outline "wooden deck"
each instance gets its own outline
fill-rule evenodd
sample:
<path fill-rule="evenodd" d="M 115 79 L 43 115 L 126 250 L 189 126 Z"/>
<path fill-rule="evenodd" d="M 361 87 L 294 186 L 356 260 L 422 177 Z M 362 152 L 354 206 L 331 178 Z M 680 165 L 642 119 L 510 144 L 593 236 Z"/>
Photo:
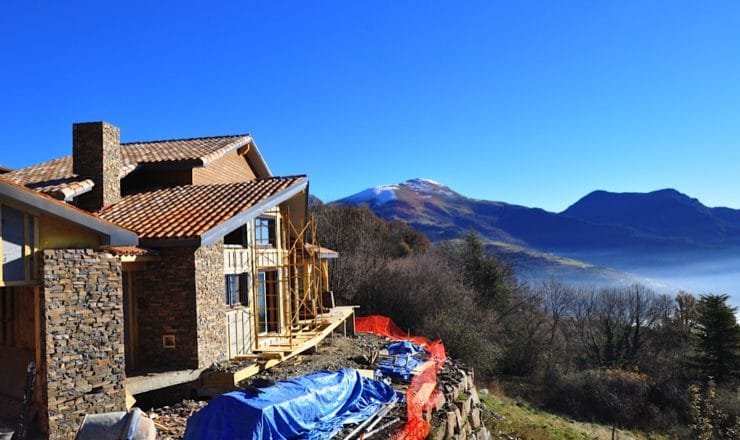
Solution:
<path fill-rule="evenodd" d="M 225 371 L 206 371 L 201 376 L 201 386 L 205 389 L 220 389 L 237 387 L 238 383 L 260 372 L 275 366 L 304 352 L 315 347 L 341 325 L 346 325 L 349 320 L 353 320 L 355 307 L 349 306 L 333 307 L 330 312 L 319 316 L 322 323 L 316 330 L 294 332 L 291 344 L 284 340 L 261 348 L 251 355 L 236 357 L 236 361 L 253 361 L 247 365 L 233 372 Z M 352 329 L 354 329 L 354 322 L 350 322 Z"/>

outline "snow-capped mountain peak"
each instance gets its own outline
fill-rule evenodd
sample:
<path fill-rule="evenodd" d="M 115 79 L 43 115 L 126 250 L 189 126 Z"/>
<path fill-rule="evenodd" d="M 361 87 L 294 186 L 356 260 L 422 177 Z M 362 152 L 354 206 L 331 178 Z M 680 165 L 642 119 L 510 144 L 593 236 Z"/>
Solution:
<path fill-rule="evenodd" d="M 357 204 L 368 203 L 378 204 L 378 205 L 386 203 L 397 198 L 396 192 L 398 189 L 398 185 L 382 185 L 367 189 L 353 195 L 349 196 L 344 199 L 345 201 Z"/>
<path fill-rule="evenodd" d="M 351 204 L 361 204 L 366 203 L 378 206 L 383 205 L 391 201 L 399 199 L 399 192 L 406 192 L 410 191 L 424 198 L 427 198 L 434 195 L 455 195 L 456 193 L 444 185 L 431 179 L 421 178 L 414 178 L 398 184 L 382 185 L 367 189 L 345 198 L 341 201 Z"/>
<path fill-rule="evenodd" d="M 455 194 L 449 188 L 442 184 L 433 180 L 424 178 L 415 178 L 406 181 L 400 184 L 400 185 L 419 193 L 432 193 Z"/>

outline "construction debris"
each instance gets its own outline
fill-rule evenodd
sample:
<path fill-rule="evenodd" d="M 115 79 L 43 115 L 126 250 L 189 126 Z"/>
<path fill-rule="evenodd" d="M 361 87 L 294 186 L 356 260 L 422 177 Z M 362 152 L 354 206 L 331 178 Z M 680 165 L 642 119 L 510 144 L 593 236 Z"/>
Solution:
<path fill-rule="evenodd" d="M 356 369 L 343 369 L 336 371 L 321 371 L 278 382 L 270 387 L 236 391 L 219 396 L 188 420 L 184 439 L 233 438 L 236 433 L 239 438 L 257 440 L 268 438 L 305 438 L 318 440 L 333 438 L 345 425 L 370 420 L 377 414 L 380 419 L 393 406 L 383 406 L 397 401 L 401 395 L 390 386 L 380 381 L 364 377 Z"/>
<path fill-rule="evenodd" d="M 424 412 L 424 417 L 430 422 L 432 435 L 437 438 L 463 439 L 474 438 L 478 440 L 492 438 L 483 422 L 494 416 L 489 410 L 481 406 L 475 386 L 473 372 L 454 360 L 447 359 L 437 372 L 437 389 L 442 398 L 434 403 L 434 407 Z M 311 351 L 288 360 L 268 370 L 263 371 L 239 383 L 240 387 L 246 390 L 264 388 L 279 381 L 309 374 L 317 371 L 350 368 L 371 372 L 378 366 L 370 361 L 379 358 L 378 354 L 394 341 L 373 334 L 360 334 L 352 339 L 336 335 L 332 338 L 327 338 L 318 351 Z M 187 420 L 192 414 L 206 406 L 207 402 L 187 400 L 175 405 L 153 409 L 150 414 L 157 426 L 160 439 L 171 440 L 183 438 Z M 389 438 L 407 423 L 407 402 L 399 401 L 381 417 L 371 418 L 365 425 L 366 429 L 361 429 L 364 438 L 381 439 Z M 333 438 L 345 439 L 358 428 L 359 424 L 350 424 Z M 405 393 L 408 385 L 395 382 L 394 389 Z M 226 363 L 219 368 L 229 368 Z"/>
<path fill-rule="evenodd" d="M 158 431 L 158 440 L 178 440 L 183 439 L 188 418 L 196 412 L 205 407 L 208 402 L 204 401 L 185 400 L 180 403 L 170 406 L 166 406 L 153 409 L 148 413 L 149 417 L 153 420 Z"/>

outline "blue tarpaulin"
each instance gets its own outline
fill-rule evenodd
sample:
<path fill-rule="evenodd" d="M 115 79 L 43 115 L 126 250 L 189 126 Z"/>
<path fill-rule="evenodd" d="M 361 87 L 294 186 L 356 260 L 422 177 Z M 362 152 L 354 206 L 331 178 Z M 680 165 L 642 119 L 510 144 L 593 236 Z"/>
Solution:
<path fill-rule="evenodd" d="M 382 382 L 361 376 L 356 370 L 345 369 L 337 371 L 322 371 L 293 379 L 278 382 L 274 385 L 263 389 L 256 395 L 246 391 L 236 391 L 219 396 L 188 420 L 184 440 L 209 439 L 328 439 L 341 430 L 344 424 L 361 422 L 377 412 L 384 405 L 397 399 L 396 392 L 389 386 Z"/>
<path fill-rule="evenodd" d="M 429 355 L 423 348 L 407 341 L 391 343 L 386 349 L 390 356 L 388 357 L 380 357 L 376 362 L 377 369 L 385 376 L 407 382 L 411 381 L 413 370 L 427 361 Z"/>

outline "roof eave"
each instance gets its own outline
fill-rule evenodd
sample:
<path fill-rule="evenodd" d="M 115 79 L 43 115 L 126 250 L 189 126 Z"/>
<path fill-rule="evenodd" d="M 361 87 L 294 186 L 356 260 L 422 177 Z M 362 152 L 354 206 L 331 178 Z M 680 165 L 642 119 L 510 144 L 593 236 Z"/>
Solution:
<path fill-rule="evenodd" d="M 154 248 L 162 248 L 185 247 L 193 247 L 198 248 L 201 244 L 201 238 L 197 237 L 191 237 L 187 238 L 175 238 L 171 239 L 161 238 L 143 238 L 139 240 L 142 246 Z"/>
<path fill-rule="evenodd" d="M 207 166 L 214 161 L 219 159 L 227 154 L 244 147 L 248 145 L 250 149 L 256 147 L 253 140 L 251 135 L 246 135 L 240 136 L 240 142 L 234 142 L 226 148 L 222 148 L 222 149 L 212 153 L 206 155 L 199 158 L 200 164 L 202 166 Z"/>
<path fill-rule="evenodd" d="M 101 234 L 109 237 L 109 245 L 132 246 L 137 246 L 139 241 L 135 233 L 98 218 L 90 214 L 67 205 L 63 202 L 48 198 L 33 191 L 7 181 L 0 179 L 0 194 L 18 202 L 67 221 L 74 223 Z"/>
<path fill-rule="evenodd" d="M 284 202 L 303 191 L 307 188 L 308 182 L 307 178 L 301 177 L 296 183 L 285 189 L 261 201 L 244 211 L 234 216 L 228 220 L 207 231 L 201 235 L 200 240 L 202 245 L 207 246 L 213 245 L 226 235 L 242 225 L 253 219 L 267 210 Z"/>
<path fill-rule="evenodd" d="M 255 168 L 254 170 L 257 177 L 261 178 L 265 178 L 272 177 L 272 173 L 253 139 L 250 138 L 249 146 L 250 145 L 249 151 L 246 154 L 247 159 L 251 166 Z"/>

